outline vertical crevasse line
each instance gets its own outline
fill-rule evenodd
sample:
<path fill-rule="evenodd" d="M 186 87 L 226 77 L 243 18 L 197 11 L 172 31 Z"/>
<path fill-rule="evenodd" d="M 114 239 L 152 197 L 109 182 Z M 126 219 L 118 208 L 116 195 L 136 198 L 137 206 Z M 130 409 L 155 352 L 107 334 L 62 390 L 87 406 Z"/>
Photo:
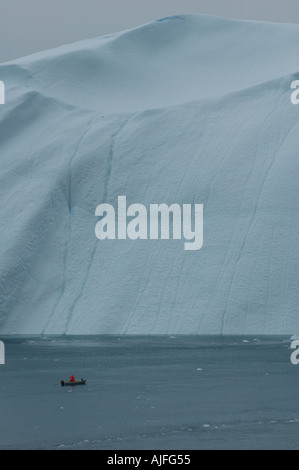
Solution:
<path fill-rule="evenodd" d="M 95 116 L 87 122 L 86 128 L 80 138 L 79 138 L 74 151 L 71 156 L 68 163 L 67 169 L 68 187 L 66 190 L 65 196 L 67 203 L 68 207 L 69 219 L 69 227 L 68 238 L 65 244 L 63 254 L 63 263 L 62 282 L 60 292 L 58 296 L 50 314 L 42 330 L 41 334 L 45 334 L 54 317 L 56 311 L 59 304 L 63 297 L 65 292 L 66 282 L 67 259 L 68 257 L 68 249 L 72 236 L 72 227 L 71 223 L 72 211 L 72 166 L 74 161 L 78 155 L 80 151 L 82 145 L 85 139 L 93 125 L 98 116 Z"/>
<path fill-rule="evenodd" d="M 103 196 L 103 202 L 107 202 L 109 197 L 110 186 L 112 170 L 116 144 L 119 136 L 129 121 L 133 116 L 133 115 L 126 118 L 112 135 L 111 140 L 108 157 L 107 164 L 107 171 L 105 181 Z M 87 266 L 85 274 L 80 288 L 70 308 L 68 316 L 67 316 L 64 334 L 68 333 L 73 317 L 74 311 L 84 291 L 89 278 L 90 273 L 97 247 L 98 241 L 94 236 L 94 242 L 90 257 Z"/>
<path fill-rule="evenodd" d="M 103 197 L 103 203 L 107 202 L 109 197 L 110 184 L 113 164 L 116 143 L 119 136 L 125 127 L 132 117 L 132 116 L 126 118 L 112 135 L 111 140 L 108 158 L 107 165 L 107 172 L 105 180 L 104 192 Z"/>

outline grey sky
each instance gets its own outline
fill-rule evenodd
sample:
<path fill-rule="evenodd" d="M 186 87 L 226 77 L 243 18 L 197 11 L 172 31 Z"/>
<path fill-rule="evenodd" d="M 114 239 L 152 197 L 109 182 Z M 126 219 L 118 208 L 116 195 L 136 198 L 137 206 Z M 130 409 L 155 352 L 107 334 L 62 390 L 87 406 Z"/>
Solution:
<path fill-rule="evenodd" d="M 124 30 L 166 16 L 184 13 L 203 13 L 232 18 L 299 23 L 299 0 L 294 0 L 0 0 L 0 63 L 36 52 L 79 40 Z"/>

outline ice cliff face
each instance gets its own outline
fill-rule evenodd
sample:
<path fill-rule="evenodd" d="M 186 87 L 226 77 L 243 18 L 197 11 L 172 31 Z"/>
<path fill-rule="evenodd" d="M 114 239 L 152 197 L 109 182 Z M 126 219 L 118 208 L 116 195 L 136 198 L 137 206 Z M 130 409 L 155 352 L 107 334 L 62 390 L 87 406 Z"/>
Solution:
<path fill-rule="evenodd" d="M 207 16 L 186 15 L 164 19 L 130 31 L 73 44 L 1 65 L 0 76 L 6 86 L 6 104 L 0 106 L 0 235 L 0 333 L 73 334 L 113 333 L 144 334 L 178 333 L 227 334 L 293 334 L 299 329 L 299 216 L 299 107 L 290 102 L 292 81 L 299 78 L 298 52 L 299 26 L 224 20 Z M 103 202 L 115 205 L 119 195 L 125 195 L 129 203 L 204 204 L 204 245 L 199 251 L 184 251 L 179 240 L 98 240 L 95 235 L 95 208 Z"/>

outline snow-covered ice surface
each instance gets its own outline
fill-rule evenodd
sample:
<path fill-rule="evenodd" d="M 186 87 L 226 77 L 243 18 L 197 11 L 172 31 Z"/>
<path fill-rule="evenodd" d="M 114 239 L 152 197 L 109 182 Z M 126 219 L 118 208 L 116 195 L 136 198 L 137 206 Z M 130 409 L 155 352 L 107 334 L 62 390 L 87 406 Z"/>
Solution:
<path fill-rule="evenodd" d="M 6 364 L 1 366 L 0 403 L 0 449 L 122 449 L 183 449 L 298 449 L 299 417 L 298 389 L 299 385 L 298 367 L 290 363 L 290 341 L 285 338 L 271 337 L 245 337 L 155 336 L 138 337 L 105 335 L 101 337 L 4 338 L 6 349 Z M 82 376 L 87 379 L 86 385 L 72 388 L 60 386 L 60 380 L 68 378 L 73 373 L 78 379 Z"/>
<path fill-rule="evenodd" d="M 299 251 L 298 247 L 299 211 L 298 173 L 299 108 L 290 103 L 290 83 L 299 77 L 298 53 L 299 25 L 227 20 L 209 16 L 183 15 L 154 22 L 129 31 L 68 45 L 0 65 L 0 78 L 6 84 L 6 104 L 0 107 L 0 334 L 177 334 L 294 334 L 299 328 Z M 109 240 L 100 242 L 95 236 L 95 207 L 103 201 L 116 205 L 118 195 L 126 195 L 128 203 L 204 204 L 204 246 L 197 252 L 185 252 L 181 240 Z"/>

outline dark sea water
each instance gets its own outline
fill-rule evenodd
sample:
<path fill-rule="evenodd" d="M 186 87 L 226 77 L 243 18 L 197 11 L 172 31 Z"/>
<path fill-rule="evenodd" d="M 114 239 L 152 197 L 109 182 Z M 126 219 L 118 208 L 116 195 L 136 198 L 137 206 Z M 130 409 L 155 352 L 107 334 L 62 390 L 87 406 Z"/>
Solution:
<path fill-rule="evenodd" d="M 6 364 L 0 366 L 0 449 L 148 449 L 152 450 L 233 449 L 299 449 L 299 368 L 290 362 L 290 342 L 288 338 L 239 337 L 161 336 L 100 336 L 96 337 L 20 337 L 0 338 L 5 342 Z M 61 387 L 60 381 L 72 375 L 88 379 L 86 385 L 74 387 Z"/>

